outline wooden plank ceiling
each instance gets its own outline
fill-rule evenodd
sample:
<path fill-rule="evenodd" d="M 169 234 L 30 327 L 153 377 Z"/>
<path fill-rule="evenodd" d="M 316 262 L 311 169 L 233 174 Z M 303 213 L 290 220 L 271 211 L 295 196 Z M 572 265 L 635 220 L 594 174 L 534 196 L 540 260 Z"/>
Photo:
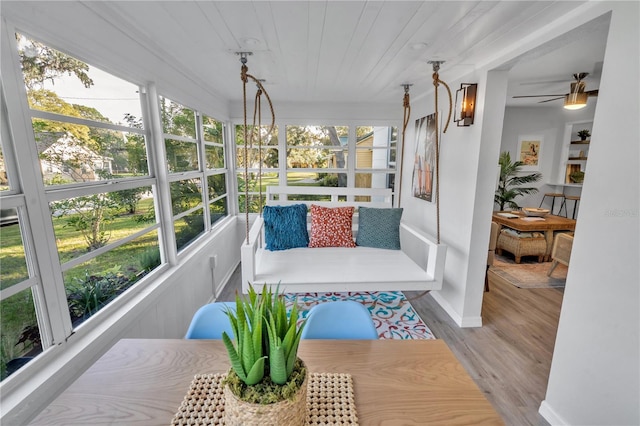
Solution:
<path fill-rule="evenodd" d="M 413 83 L 412 93 L 428 91 L 431 86 L 431 68 L 427 60 L 445 60 L 440 73 L 446 79 L 466 74 L 519 39 L 578 6 L 583 2 L 549 1 L 386 1 L 143 1 L 5 2 L 4 10 L 31 8 L 31 18 L 55 22 L 58 27 L 94 38 L 93 45 L 102 50 L 107 71 L 111 60 L 128 61 L 131 73 L 151 78 L 170 79 L 175 73 L 201 86 L 203 91 L 234 101 L 240 98 L 239 82 L 240 63 L 236 51 L 252 51 L 248 64 L 250 74 L 265 80 L 271 97 L 280 101 L 339 102 L 400 102 L 403 91 L 400 84 Z M 568 86 L 571 73 L 591 70 L 573 69 L 568 74 L 561 66 L 555 53 L 556 68 L 550 69 L 542 63 L 530 63 L 517 77 L 523 81 L 557 79 L 558 75 L 566 77 Z"/>

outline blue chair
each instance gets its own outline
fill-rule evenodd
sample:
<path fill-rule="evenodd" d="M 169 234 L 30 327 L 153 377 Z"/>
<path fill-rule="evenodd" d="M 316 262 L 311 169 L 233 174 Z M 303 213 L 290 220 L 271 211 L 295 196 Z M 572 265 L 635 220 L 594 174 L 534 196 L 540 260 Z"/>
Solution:
<path fill-rule="evenodd" d="M 302 334 L 302 339 L 354 339 L 367 340 L 378 339 L 378 335 L 374 323 L 368 310 L 363 304 L 353 301 L 335 301 L 321 303 L 312 307 L 307 318 Z"/>
<path fill-rule="evenodd" d="M 234 336 L 230 321 L 226 313 L 228 309 L 235 313 L 235 302 L 216 302 L 205 305 L 198 309 L 194 315 L 188 330 L 185 336 L 186 339 L 221 339 L 224 331 L 233 339 Z"/>

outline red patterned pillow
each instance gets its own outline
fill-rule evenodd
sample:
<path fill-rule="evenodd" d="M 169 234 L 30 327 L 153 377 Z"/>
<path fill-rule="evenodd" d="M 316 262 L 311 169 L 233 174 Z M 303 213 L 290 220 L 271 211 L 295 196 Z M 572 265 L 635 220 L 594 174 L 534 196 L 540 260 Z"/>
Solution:
<path fill-rule="evenodd" d="M 309 247 L 356 247 L 353 237 L 352 230 L 352 220 L 354 207 L 345 207 L 329 208 L 316 205 L 311 205 L 311 227 Z"/>

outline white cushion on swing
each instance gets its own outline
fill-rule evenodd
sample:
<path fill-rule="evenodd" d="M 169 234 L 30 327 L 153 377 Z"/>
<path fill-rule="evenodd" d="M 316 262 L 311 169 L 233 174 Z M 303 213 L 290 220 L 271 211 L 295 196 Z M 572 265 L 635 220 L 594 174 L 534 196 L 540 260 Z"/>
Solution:
<path fill-rule="evenodd" d="M 423 290 L 427 279 L 425 272 L 402 251 L 364 247 L 347 248 L 343 247 L 333 247 L 329 248 L 298 248 L 276 252 L 262 250 L 256 269 L 255 283 L 280 284 L 282 291 L 293 292 L 302 288 L 306 291 L 321 291 L 332 292 L 356 290 L 354 284 L 363 283 L 368 291 L 390 290 L 390 286 L 414 286 Z"/>

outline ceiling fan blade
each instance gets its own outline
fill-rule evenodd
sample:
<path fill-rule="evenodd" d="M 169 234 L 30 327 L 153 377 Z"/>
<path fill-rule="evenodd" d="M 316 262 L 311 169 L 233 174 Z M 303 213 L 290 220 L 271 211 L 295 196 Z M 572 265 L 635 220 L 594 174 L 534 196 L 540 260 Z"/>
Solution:
<path fill-rule="evenodd" d="M 513 96 L 513 98 L 522 98 L 541 97 L 563 97 L 567 94 L 550 94 L 546 95 L 527 95 Z"/>
<path fill-rule="evenodd" d="M 559 97 L 558 97 L 542 101 L 538 102 L 539 103 L 544 103 L 557 100 L 562 99 L 566 98 L 564 97 L 566 96 L 561 96 Z"/>
<path fill-rule="evenodd" d="M 593 90 L 587 91 L 585 93 L 589 96 L 598 96 L 598 94 L 599 90 L 597 89 Z"/>
<path fill-rule="evenodd" d="M 542 81 L 522 82 L 518 84 L 522 86 L 541 84 L 552 84 L 563 83 L 567 83 L 570 81 L 566 79 L 561 79 L 563 80 L 552 80 Z"/>

